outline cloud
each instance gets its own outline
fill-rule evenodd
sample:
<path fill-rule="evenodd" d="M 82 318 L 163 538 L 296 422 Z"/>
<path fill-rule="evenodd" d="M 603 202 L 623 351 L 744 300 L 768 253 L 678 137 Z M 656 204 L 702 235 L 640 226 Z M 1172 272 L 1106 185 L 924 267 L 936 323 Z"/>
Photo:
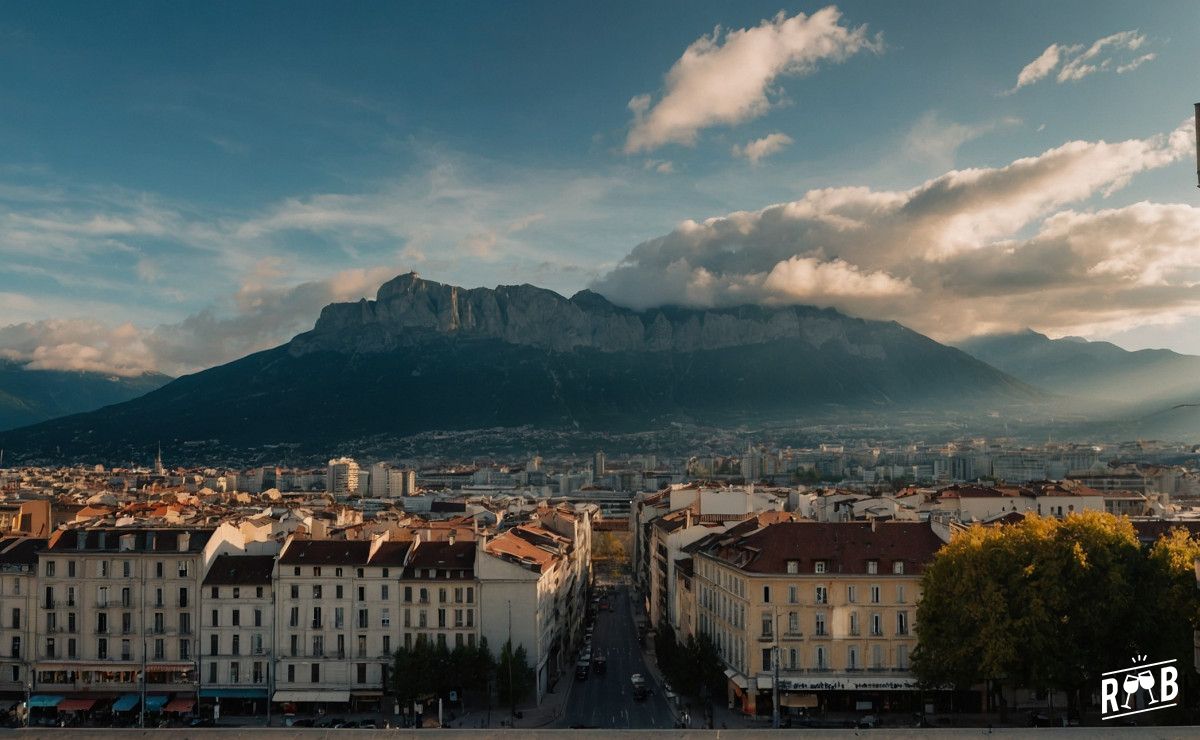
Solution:
<path fill-rule="evenodd" d="M 964 144 L 1000 129 L 1021 125 L 1022 120 L 1010 116 L 997 120 L 971 124 L 966 124 L 942 120 L 936 112 L 930 111 L 921 116 L 905 136 L 902 146 L 904 156 L 911 162 L 917 162 L 936 169 L 948 169 L 952 167 L 959 148 Z"/>
<path fill-rule="evenodd" d="M 800 200 L 700 221 L 685 221 L 669 234 L 637 245 L 614 270 L 594 282 L 592 287 L 618 304 L 639 308 L 659 305 L 724 306 L 751 303 L 770 305 L 801 303 L 829 306 L 868 318 L 893 319 L 940 339 L 1030 326 L 1056 333 L 1088 333 L 1200 314 L 1200 209 L 1184 205 L 1141 203 L 1095 211 L 1079 210 L 1082 201 L 1115 193 L 1137 174 L 1177 162 L 1194 151 L 1190 121 L 1169 134 L 1117 142 L 1073 141 L 1000 167 L 952 170 L 906 191 L 877 191 L 858 186 L 810 190 Z"/>
<path fill-rule="evenodd" d="M 761 159 L 775 154 L 793 143 L 793 139 L 785 134 L 777 132 L 749 142 L 744 145 L 733 145 L 731 152 L 735 157 L 743 157 L 749 160 L 753 165 L 757 165 Z"/>
<path fill-rule="evenodd" d="M 852 27 L 841 25 L 841 12 L 832 5 L 807 16 L 803 12 L 789 18 L 782 12 L 752 28 L 723 31 L 720 27 L 692 43 L 666 74 L 664 94 L 655 102 L 650 93 L 632 97 L 628 106 L 634 117 L 623 150 L 629 154 L 650 151 L 669 143 L 693 145 L 700 130 L 715 125 L 733 125 L 761 116 L 772 106 L 768 94 L 778 77 L 812 74 L 820 62 L 839 62 L 861 51 L 881 51 L 881 36 L 869 37 L 865 26 Z"/>
<path fill-rule="evenodd" d="M 289 285 L 280 283 L 286 272 L 277 260 L 262 260 L 227 302 L 218 303 L 177 322 L 144 329 L 126 321 L 115 325 L 92 319 L 56 319 L 21 323 L 0 327 L 0 357 L 20 362 L 30 369 L 81 370 L 128 376 L 154 370 L 176 375 L 215 365 L 279 344 L 284 339 L 311 327 L 322 307 L 334 301 L 351 301 L 374 295 L 378 286 L 403 270 L 397 267 L 344 270 L 326 279 Z"/>
<path fill-rule="evenodd" d="M 1112 71 L 1121 74 L 1131 71 L 1156 58 L 1156 53 L 1148 53 L 1130 58 L 1132 53 L 1141 48 L 1146 42 L 1146 36 L 1135 30 L 1129 30 L 1116 33 L 1097 40 L 1085 48 L 1083 44 L 1069 45 L 1055 43 L 1046 48 L 1040 55 L 1021 70 L 1014 87 L 1004 94 L 1011 94 L 1022 88 L 1047 78 L 1057 69 L 1056 80 L 1060 83 L 1077 81 L 1097 72 Z"/>

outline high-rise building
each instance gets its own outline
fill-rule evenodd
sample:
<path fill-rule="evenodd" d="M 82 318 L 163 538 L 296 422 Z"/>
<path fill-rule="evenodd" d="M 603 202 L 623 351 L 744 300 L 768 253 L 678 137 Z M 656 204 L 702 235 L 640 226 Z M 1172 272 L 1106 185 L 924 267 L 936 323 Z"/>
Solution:
<path fill-rule="evenodd" d="M 326 490 L 335 495 L 342 495 L 358 493 L 359 489 L 359 467 L 356 461 L 347 457 L 329 460 L 326 479 Z"/>
<path fill-rule="evenodd" d="M 593 462 L 593 474 L 596 479 L 606 474 L 606 458 L 605 454 L 602 450 L 598 450 L 594 453 Z"/>

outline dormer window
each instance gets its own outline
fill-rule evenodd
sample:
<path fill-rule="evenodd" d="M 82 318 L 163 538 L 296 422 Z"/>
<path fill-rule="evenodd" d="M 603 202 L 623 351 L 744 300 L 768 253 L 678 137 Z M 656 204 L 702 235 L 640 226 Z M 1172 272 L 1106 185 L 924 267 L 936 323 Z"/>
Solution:
<path fill-rule="evenodd" d="M 895 561 L 893 564 L 893 573 L 897 575 L 904 575 L 904 561 Z"/>
<path fill-rule="evenodd" d="M 786 564 L 786 572 L 789 574 L 798 574 L 799 570 L 799 561 L 795 560 L 789 560 Z"/>
<path fill-rule="evenodd" d="M 827 565 L 826 561 L 822 560 L 818 560 L 814 562 L 814 572 L 818 574 L 823 574 L 827 572 Z"/>
<path fill-rule="evenodd" d="M 878 560 L 867 560 L 867 574 L 878 574 Z"/>

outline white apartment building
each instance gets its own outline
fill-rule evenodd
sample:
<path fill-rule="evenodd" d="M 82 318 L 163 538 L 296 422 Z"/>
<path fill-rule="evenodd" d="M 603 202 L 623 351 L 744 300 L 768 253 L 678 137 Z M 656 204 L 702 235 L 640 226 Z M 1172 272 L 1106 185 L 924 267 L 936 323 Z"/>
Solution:
<path fill-rule="evenodd" d="M 328 462 L 326 477 L 326 491 L 336 496 L 359 493 L 359 484 L 360 470 L 356 461 L 347 457 L 332 459 Z"/>
<path fill-rule="evenodd" d="M 22 697 L 30 677 L 29 662 L 34 639 L 37 551 L 45 546 L 47 540 L 27 537 L 6 537 L 0 540 L 0 643 L 0 695 L 12 699 Z"/>
<path fill-rule="evenodd" d="M 202 584 L 199 647 L 197 661 L 201 683 L 200 700 L 204 706 L 225 707 L 241 713 L 254 714 L 265 712 L 271 681 L 271 663 L 274 652 L 274 614 L 273 577 L 275 557 L 271 555 L 222 554 L 217 556 L 208 568 Z"/>

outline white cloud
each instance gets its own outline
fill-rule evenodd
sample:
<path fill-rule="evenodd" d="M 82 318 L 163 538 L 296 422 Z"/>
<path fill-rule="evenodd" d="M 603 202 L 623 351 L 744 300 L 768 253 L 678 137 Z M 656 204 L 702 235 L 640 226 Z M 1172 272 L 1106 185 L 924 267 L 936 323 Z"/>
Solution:
<path fill-rule="evenodd" d="M 793 143 L 793 139 L 785 134 L 776 132 L 749 142 L 744 145 L 733 145 L 731 152 L 735 157 L 743 157 L 749 160 L 752 164 L 757 165 L 761 159 L 772 155 L 782 150 Z"/>
<path fill-rule="evenodd" d="M 1083 44 L 1069 45 L 1055 43 L 1046 48 L 1040 55 L 1021 70 L 1015 86 L 1005 94 L 1012 94 L 1021 88 L 1047 78 L 1057 69 L 1056 80 L 1060 83 L 1077 81 L 1097 72 L 1112 71 L 1121 74 L 1131 71 L 1156 58 L 1156 53 L 1148 53 L 1135 57 L 1131 56 L 1146 43 L 1146 36 L 1136 30 L 1128 30 L 1109 35 L 1097 40 L 1085 48 Z"/>
<path fill-rule="evenodd" d="M 760 116 L 772 106 L 768 96 L 772 83 L 781 76 L 810 74 L 822 61 L 839 62 L 861 51 L 882 49 L 881 38 L 868 36 L 865 26 L 852 27 L 841 25 L 841 12 L 831 5 L 808 16 L 801 13 L 788 18 L 783 12 L 753 28 L 731 30 L 722 35 L 720 26 L 691 44 L 666 74 L 665 91 L 656 103 L 650 94 L 636 95 L 628 104 L 634 118 L 624 146 L 625 153 L 647 152 L 669 143 L 692 145 L 701 129 L 716 125 L 734 125 Z"/>
<path fill-rule="evenodd" d="M 1096 196 L 1110 196 L 1136 174 L 1176 162 L 1194 151 L 1190 121 L 1169 134 L 1112 143 L 1073 141 L 1001 167 L 953 170 L 906 191 L 875 191 L 857 186 L 812 190 L 799 200 L 698 222 L 686 221 L 665 236 L 642 243 L 593 287 L 619 304 L 639 308 L 668 304 L 711 306 L 806 303 L 833 307 L 868 318 L 894 319 L 937 338 L 951 339 L 972 333 L 1034 327 L 1057 334 L 1120 330 L 1132 324 L 1176 320 L 1182 315 L 1200 315 L 1200 207 L 1144 203 L 1095 211 L 1079 210 L 1077 204 Z"/>
<path fill-rule="evenodd" d="M 999 129 L 1021 125 L 1021 120 L 1013 117 L 1006 117 L 999 120 L 968 124 L 942 120 L 936 112 L 930 111 L 921 116 L 905 136 L 902 146 L 905 157 L 911 162 L 916 162 L 941 171 L 953 167 L 958 149 L 966 143 Z"/>

